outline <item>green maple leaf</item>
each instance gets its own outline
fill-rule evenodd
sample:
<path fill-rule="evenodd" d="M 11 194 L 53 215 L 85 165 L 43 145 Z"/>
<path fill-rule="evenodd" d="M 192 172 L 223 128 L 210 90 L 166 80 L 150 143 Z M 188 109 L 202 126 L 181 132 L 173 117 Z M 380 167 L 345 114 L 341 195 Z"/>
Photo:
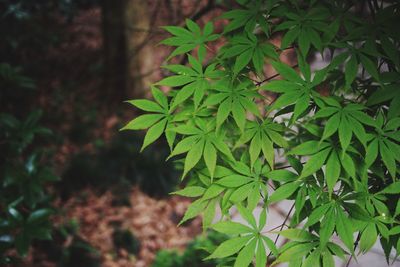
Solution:
<path fill-rule="evenodd" d="M 324 99 L 330 103 L 319 110 L 312 119 L 326 118 L 327 119 L 322 136 L 321 140 L 324 140 L 338 132 L 339 139 L 344 152 L 351 143 L 353 133 L 361 143 L 365 146 L 369 138 L 365 129 L 366 126 L 375 127 L 376 123 L 372 117 L 368 116 L 365 112 L 366 107 L 360 104 L 352 103 L 343 106 L 338 102 L 332 98 L 328 100 Z"/>
<path fill-rule="evenodd" d="M 215 40 L 219 38 L 219 34 L 213 34 L 214 28 L 212 22 L 208 22 L 204 27 L 202 32 L 201 29 L 196 23 L 189 19 L 186 19 L 186 23 L 187 29 L 177 26 L 168 26 L 162 27 L 166 30 L 175 36 L 165 39 L 160 43 L 171 46 L 178 46 L 170 55 L 167 60 L 168 60 L 175 56 L 179 55 L 184 54 L 198 47 L 198 58 L 202 61 L 204 60 L 206 52 L 206 43 Z"/>
<path fill-rule="evenodd" d="M 233 84 L 224 79 L 213 85 L 213 93 L 204 101 L 204 106 L 211 106 L 218 105 L 216 116 L 216 125 L 217 129 L 224 123 L 230 114 L 242 132 L 244 130 L 246 122 L 246 112 L 248 111 L 257 116 L 261 116 L 256 104 L 252 100 L 260 95 L 256 91 L 256 89 L 251 81 L 245 81 L 238 84 Z"/>
<path fill-rule="evenodd" d="M 252 33 L 249 32 L 245 35 L 236 35 L 232 37 L 229 44 L 221 50 L 222 52 L 222 58 L 226 59 L 235 57 L 235 62 L 233 68 L 233 72 L 235 76 L 239 74 L 242 70 L 252 62 L 257 74 L 261 74 L 263 70 L 264 62 L 265 57 L 271 58 L 276 60 L 278 57 L 275 46 L 267 42 L 260 42 L 256 36 Z"/>
<path fill-rule="evenodd" d="M 278 251 L 273 241 L 261 233 L 266 224 L 266 217 L 267 219 L 266 209 L 264 208 L 260 214 L 258 226 L 252 213 L 240 204 L 238 204 L 237 207 L 239 212 L 243 219 L 247 221 L 250 226 L 247 226 L 239 223 L 228 221 L 221 221 L 211 226 L 211 228 L 219 232 L 230 235 L 234 235 L 236 236 L 218 246 L 214 251 L 207 259 L 228 257 L 236 253 L 239 253 L 235 261 L 234 267 L 247 267 L 252 261 L 255 256 L 256 260 L 256 267 L 262 267 L 266 265 L 267 259 L 267 253 L 265 249 L 267 246 L 275 256 L 278 255 Z"/>
<path fill-rule="evenodd" d="M 158 82 L 157 84 L 166 86 L 175 87 L 181 87 L 174 97 L 171 106 L 172 111 L 179 105 L 185 101 L 193 95 L 193 102 L 196 109 L 203 98 L 206 92 L 206 90 L 210 88 L 209 77 L 216 77 L 219 71 L 215 70 L 215 64 L 209 65 L 203 72 L 203 68 L 200 62 L 195 58 L 190 55 L 188 55 L 189 62 L 191 66 L 191 68 L 181 65 L 168 65 L 163 67 L 167 69 L 177 74 L 177 75 L 167 77 Z"/>
<path fill-rule="evenodd" d="M 232 160 L 233 157 L 228 146 L 223 142 L 224 137 L 221 133 L 217 135 L 215 132 L 215 121 L 209 121 L 208 123 L 204 120 L 197 120 L 195 125 L 181 125 L 174 128 L 173 131 L 182 135 L 187 136 L 176 144 L 169 157 L 175 156 L 187 152 L 186 159 L 185 157 L 184 171 L 182 177 L 185 177 L 188 172 L 203 158 L 212 177 L 213 176 L 217 160 L 217 152 L 223 153 L 227 157 Z"/>
<path fill-rule="evenodd" d="M 287 147 L 287 142 L 281 135 L 285 128 L 283 125 L 276 123 L 269 119 L 264 119 L 266 120 L 260 122 L 256 121 L 251 121 L 247 123 L 245 130 L 236 144 L 235 147 L 237 147 L 246 143 L 250 142 L 249 152 L 250 154 L 251 166 L 253 166 L 260 154 L 262 152 L 270 167 L 274 169 L 274 143 L 279 147 Z"/>
<path fill-rule="evenodd" d="M 271 64 L 281 77 L 282 77 L 286 80 L 273 80 L 260 87 L 260 89 L 275 92 L 280 94 L 274 102 L 269 108 L 269 110 L 279 109 L 294 104 L 294 111 L 291 120 L 294 121 L 304 112 L 309 108 L 311 99 L 314 98 L 320 98 L 319 93 L 314 88 L 323 81 L 326 74 L 327 69 L 323 69 L 316 72 L 312 80 L 311 79 L 311 75 L 310 66 L 306 63 L 301 55 L 299 55 L 299 66 L 303 75 L 302 76 L 291 67 L 281 62 L 271 62 Z"/>
<path fill-rule="evenodd" d="M 351 154 L 358 152 L 355 148 L 350 145 L 347 150 L 348 151 L 338 149 L 336 144 L 333 142 L 310 140 L 303 143 L 291 149 L 288 153 L 301 156 L 310 156 L 309 160 L 305 164 L 300 175 L 300 178 L 304 178 L 313 174 L 322 168 L 322 166 L 326 165 L 325 177 L 327 186 L 330 193 L 331 193 L 341 174 L 341 170 L 344 170 L 351 177 L 356 178 L 356 170 L 354 161 Z"/>
<path fill-rule="evenodd" d="M 291 44 L 296 41 L 299 45 L 300 50 L 303 55 L 307 55 L 312 44 L 318 51 L 322 51 L 322 42 L 320 32 L 325 29 L 329 29 L 327 22 L 330 15 L 329 11 L 325 8 L 319 8 L 315 7 L 317 8 L 312 8 L 308 11 L 300 10 L 295 13 L 290 11 L 286 11 L 283 15 L 288 18 L 283 22 L 274 28 L 274 31 L 280 31 L 285 30 L 286 32 L 282 40 L 281 47 L 282 49 L 287 48 Z"/>
<path fill-rule="evenodd" d="M 173 126 L 170 107 L 169 106 L 167 98 L 164 93 L 155 87 L 152 87 L 152 93 L 154 98 L 156 102 L 145 99 L 131 100 L 127 102 L 138 108 L 147 112 L 152 112 L 149 114 L 142 115 L 129 122 L 126 126 L 125 126 L 120 130 L 133 130 L 148 129 L 142 145 L 141 151 L 149 145 L 154 142 L 165 132 L 167 139 L 168 143 L 171 148 L 175 138 L 175 133 L 170 130 Z"/>
<path fill-rule="evenodd" d="M 246 32 L 252 32 L 256 26 L 259 26 L 267 36 L 270 36 L 271 31 L 270 28 L 270 17 L 264 14 L 269 14 L 274 7 L 277 1 L 275 0 L 271 1 L 267 1 L 267 4 L 260 0 L 253 0 L 246 4 L 243 9 L 237 9 L 229 11 L 223 14 L 220 18 L 228 19 L 230 20 L 229 24 L 224 28 L 224 33 L 226 34 L 239 29 L 243 27 Z"/>
<path fill-rule="evenodd" d="M 374 129 L 376 130 L 369 142 L 366 151 L 365 162 L 367 167 L 369 167 L 375 162 L 379 154 L 382 161 L 387 168 L 389 172 L 393 179 L 395 179 L 398 168 L 395 161 L 400 162 L 400 145 L 397 144 L 400 140 L 400 137 L 398 129 L 400 128 L 400 119 L 396 118 L 388 121 L 384 124 L 384 118 L 381 112 L 377 119 L 377 127 Z"/>

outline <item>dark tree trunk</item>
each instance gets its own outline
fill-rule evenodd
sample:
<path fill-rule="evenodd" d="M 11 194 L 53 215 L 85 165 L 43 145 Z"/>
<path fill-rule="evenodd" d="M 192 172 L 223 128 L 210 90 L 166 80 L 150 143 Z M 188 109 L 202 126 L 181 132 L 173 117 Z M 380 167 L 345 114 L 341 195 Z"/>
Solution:
<path fill-rule="evenodd" d="M 103 22 L 104 56 L 104 94 L 101 94 L 109 101 L 122 101 L 128 98 L 143 96 L 145 87 L 149 84 L 144 82 L 143 74 L 148 71 L 149 61 L 152 62 L 152 56 L 145 44 L 148 36 L 147 31 L 149 27 L 149 19 L 147 11 L 147 5 L 146 1 L 136 0 L 103 0 L 102 9 Z"/>
<path fill-rule="evenodd" d="M 109 101 L 110 100 L 120 101 L 125 98 L 127 85 L 126 82 L 127 68 L 126 39 L 124 27 L 125 22 L 123 14 L 126 6 L 127 0 L 120 0 L 116 1 L 110 0 L 102 0 L 102 7 L 103 37 L 104 61 L 104 92 L 103 96 Z"/>

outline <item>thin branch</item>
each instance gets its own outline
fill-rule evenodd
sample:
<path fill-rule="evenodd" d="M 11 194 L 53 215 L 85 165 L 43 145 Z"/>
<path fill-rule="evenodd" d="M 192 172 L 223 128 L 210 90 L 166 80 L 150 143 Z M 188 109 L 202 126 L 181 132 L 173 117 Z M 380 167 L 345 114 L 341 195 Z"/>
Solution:
<path fill-rule="evenodd" d="M 356 249 L 359 243 L 361 236 L 361 235 L 359 232 L 356 240 L 354 243 L 354 250 Z M 345 267 L 349 267 L 351 261 L 353 257 L 353 255 L 350 255 L 350 256 L 347 263 Z"/>
<path fill-rule="evenodd" d="M 289 219 L 290 215 L 293 210 L 295 206 L 295 204 L 293 203 L 284 221 L 283 222 L 281 228 L 280 226 L 280 231 L 284 230 L 283 229 L 286 224 L 287 220 Z M 274 244 L 276 244 L 280 236 L 280 235 L 279 233 L 274 242 Z"/>
<path fill-rule="evenodd" d="M 275 170 L 284 169 L 292 167 L 291 165 L 286 165 L 288 166 L 284 166 L 275 168 Z M 307 162 L 301 162 L 302 166 L 303 165 Z"/>
<path fill-rule="evenodd" d="M 377 11 L 379 8 L 378 0 L 373 0 L 374 6 Z"/>
<path fill-rule="evenodd" d="M 296 48 L 295 46 L 291 46 L 292 47 L 282 48 L 284 49 L 280 49 L 278 50 L 282 51 L 288 50 Z"/>
<path fill-rule="evenodd" d="M 281 75 L 278 73 L 273 75 L 269 77 L 268 77 L 263 80 L 256 83 L 256 86 L 260 86 L 262 84 L 275 78 Z M 296 64 L 290 67 L 294 68 L 297 68 L 298 66 L 298 64 Z"/>
<path fill-rule="evenodd" d="M 271 80 L 281 75 L 278 73 L 276 74 L 271 76 L 266 78 L 266 79 L 263 80 L 256 83 L 256 86 L 260 86 L 261 84 Z"/>
<path fill-rule="evenodd" d="M 293 204 L 290 209 L 285 219 L 280 227 L 276 227 L 281 229 L 278 231 L 282 231 L 288 220 L 291 213 L 295 206 L 295 204 Z M 280 236 L 280 234 L 278 234 L 274 242 L 275 246 Z M 269 257 L 271 255 L 272 251 L 270 251 L 269 255 L 266 257 Z"/>
<path fill-rule="evenodd" d="M 262 231 L 261 233 L 265 233 L 263 234 L 268 233 L 269 233 L 281 227 L 283 227 L 281 226 L 286 224 L 281 224 L 271 229 L 266 231 Z"/>
<path fill-rule="evenodd" d="M 370 10 L 372 18 L 374 19 L 375 17 L 375 12 L 372 4 L 371 1 L 367 1 L 368 6 Z"/>

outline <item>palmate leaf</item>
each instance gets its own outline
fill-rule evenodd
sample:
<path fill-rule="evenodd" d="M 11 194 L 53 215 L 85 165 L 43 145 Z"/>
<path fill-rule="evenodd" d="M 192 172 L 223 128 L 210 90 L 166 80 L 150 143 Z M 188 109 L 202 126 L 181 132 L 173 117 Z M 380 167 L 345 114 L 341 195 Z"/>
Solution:
<path fill-rule="evenodd" d="M 320 142 L 313 140 L 311 140 L 295 147 L 288 152 L 289 155 L 293 154 L 303 156 L 310 156 L 306 163 L 305 163 L 299 178 L 305 178 L 315 173 L 325 165 L 326 166 L 325 173 L 325 180 L 330 192 L 337 182 L 342 169 L 351 177 L 356 178 L 356 170 L 353 158 L 350 153 L 343 150 L 339 150 L 332 142 Z M 355 151 L 351 145 L 348 150 Z"/>
<path fill-rule="evenodd" d="M 250 159 L 251 167 L 253 167 L 261 152 L 262 152 L 270 167 L 273 168 L 274 166 L 274 144 L 279 147 L 287 147 L 287 142 L 281 135 L 285 128 L 283 125 L 275 123 L 270 120 L 265 120 L 261 122 L 255 121 L 248 122 L 245 130 L 235 146 L 238 147 L 246 143 L 250 142 L 249 153 L 250 151 Z"/>
<path fill-rule="evenodd" d="M 324 263 L 323 267 L 324 266 L 335 266 L 333 265 L 325 265 L 327 260 L 330 264 L 333 260 L 331 250 L 338 256 L 344 256 L 344 251 L 338 246 L 333 243 L 329 242 L 323 244 L 321 232 L 327 227 L 321 224 L 320 234 L 320 238 L 312 234 L 307 231 L 299 229 L 289 229 L 279 232 L 279 234 L 289 239 L 291 242 L 287 243 L 282 249 L 281 255 L 277 259 L 275 263 L 283 262 L 286 261 L 292 263 L 297 262 L 301 262 L 300 258 L 305 258 L 304 262 L 302 266 L 319 266 L 321 256 Z M 328 233 L 333 231 L 335 222 L 334 218 L 328 216 L 329 219 L 325 220 L 327 222 L 333 225 Z M 331 249 L 332 246 L 335 249 Z M 327 244 L 330 249 L 326 246 Z M 331 236 L 328 234 L 329 238 Z"/>
<path fill-rule="evenodd" d="M 273 59 L 278 59 L 278 55 L 275 48 L 272 44 L 268 43 L 263 43 L 259 42 L 256 36 L 252 33 L 248 33 L 243 36 L 234 36 L 228 46 L 223 48 L 222 59 L 228 59 L 236 56 L 234 67 L 233 65 L 233 72 L 235 76 L 240 73 L 251 61 L 257 74 L 261 74 L 263 70 L 264 58 L 267 57 Z"/>
<path fill-rule="evenodd" d="M 400 153 L 399 151 L 400 147 L 398 144 L 399 141 L 394 133 L 398 131 L 400 124 L 399 120 L 394 119 L 390 120 L 383 126 L 383 116 L 380 123 L 377 123 L 380 127 L 376 129 L 376 133 L 371 138 L 366 149 L 365 163 L 367 168 L 371 166 L 379 157 L 388 170 L 392 178 L 395 179 L 397 170 L 396 162 L 400 162 Z"/>
<path fill-rule="evenodd" d="M 146 129 L 153 125 L 161 119 L 165 117 L 164 116 L 163 114 L 144 114 L 146 115 L 142 115 L 129 122 L 126 126 L 125 126 L 120 130 L 139 130 Z"/>
<path fill-rule="evenodd" d="M 149 145 L 158 139 L 172 123 L 169 117 L 170 112 L 167 98 L 160 90 L 155 87 L 152 87 L 152 92 L 154 99 L 155 97 L 156 102 L 144 99 L 126 101 L 133 105 L 142 110 L 149 112 L 154 112 L 156 113 L 142 115 L 131 121 L 125 126 L 120 130 L 136 130 L 149 128 L 145 137 L 141 150 L 142 151 Z M 168 142 L 171 147 L 175 137 L 170 135 Z"/>
<path fill-rule="evenodd" d="M 299 55 L 299 67 L 304 77 L 302 77 L 291 67 L 281 62 L 276 62 L 272 61 L 271 64 L 280 76 L 286 80 L 273 80 L 260 87 L 260 89 L 282 94 L 274 101 L 269 110 L 280 109 L 294 104 L 294 110 L 291 119 L 292 123 L 302 116 L 306 115 L 305 112 L 309 106 L 311 100 L 317 97 L 320 97 L 318 92 L 314 90 L 324 79 L 326 75 L 327 69 L 322 69 L 316 72 L 312 80 L 310 76 L 310 66 L 303 60 L 302 55 Z"/>
<path fill-rule="evenodd" d="M 324 30 L 329 28 L 326 23 L 330 15 L 328 10 L 324 8 L 315 8 L 310 10 L 306 13 L 299 15 L 292 12 L 285 12 L 287 19 L 282 23 L 275 27 L 274 31 L 278 31 L 287 30 L 282 40 L 281 47 L 283 49 L 288 47 L 292 43 L 297 40 L 301 51 L 306 57 L 312 44 L 317 50 L 322 51 L 322 42 L 320 32 Z"/>
<path fill-rule="evenodd" d="M 326 204 L 320 207 L 328 207 L 327 213 L 318 211 L 320 217 L 324 216 L 319 229 L 319 237 L 305 230 L 297 229 L 289 229 L 279 232 L 279 234 L 287 238 L 291 241 L 282 247 L 282 250 L 280 255 L 274 263 L 277 263 L 285 261 L 292 262 L 303 261 L 300 259 L 305 258 L 303 265 L 304 264 L 311 264 L 305 266 L 320 266 L 319 262 L 321 258 L 324 266 L 333 266 L 333 255 L 335 255 L 345 259 L 345 252 L 341 247 L 329 241 L 330 238 L 335 228 L 336 220 L 335 210 L 330 205 Z M 307 224 L 312 226 L 313 223 Z M 289 256 L 293 253 L 293 257 Z M 314 211 L 317 212 L 318 208 Z"/>
<path fill-rule="evenodd" d="M 267 261 L 267 257 L 265 249 L 265 247 L 264 243 L 262 239 L 259 239 L 259 241 L 257 245 L 256 258 L 256 267 L 262 267 L 266 266 Z"/>
<path fill-rule="evenodd" d="M 362 111 L 367 108 L 359 104 L 349 104 L 341 108 L 339 103 L 335 103 L 335 106 L 328 105 L 320 109 L 316 114 L 314 118 L 316 119 L 323 118 L 328 118 L 324 128 L 324 131 L 321 140 L 325 140 L 337 132 L 343 151 L 346 151 L 351 142 L 353 134 L 353 132 L 355 136 L 365 147 L 368 140 L 368 137 L 366 133 L 365 127 L 375 127 L 376 125 L 375 120 Z M 336 100 L 330 99 L 330 103 L 333 104 Z"/>
<path fill-rule="evenodd" d="M 246 115 L 247 111 L 248 111 L 257 116 L 261 116 L 256 104 L 253 101 L 254 98 L 258 97 L 258 94 L 254 91 L 255 89 L 254 85 L 249 81 L 234 85 L 225 80 L 221 80 L 220 82 L 214 85 L 213 89 L 216 91 L 214 95 L 205 100 L 204 105 L 207 106 L 211 106 L 218 105 L 216 117 L 216 124 L 217 130 L 225 122 L 230 114 L 231 114 L 235 122 L 241 131 L 243 131 L 246 123 Z"/>
<path fill-rule="evenodd" d="M 212 64 L 207 67 L 205 71 L 203 71 L 203 68 L 200 62 L 195 58 L 189 54 L 188 55 L 189 62 L 192 68 L 180 65 L 168 65 L 163 67 L 167 69 L 177 74 L 177 75 L 167 77 L 158 82 L 157 84 L 160 85 L 172 87 L 182 87 L 176 94 L 172 101 L 171 108 L 172 111 L 179 105 L 185 101 L 193 95 L 193 100 L 195 109 L 198 107 L 206 92 L 206 90 L 210 88 L 209 79 L 208 77 L 214 77 L 218 76 L 218 72 L 215 68 L 215 65 Z"/>
<path fill-rule="evenodd" d="M 233 242 L 239 242 L 239 246 L 236 248 L 234 253 L 240 251 L 235 261 L 234 266 L 240 267 L 249 265 L 256 256 L 256 265 L 258 266 L 267 262 L 267 254 L 264 247 L 268 247 L 274 255 L 278 254 L 277 248 L 272 240 L 265 236 L 263 236 L 261 232 L 265 226 L 267 214 L 266 213 L 266 209 L 263 209 L 260 214 L 258 227 L 254 217 L 250 210 L 244 207 L 240 204 L 236 204 L 241 217 L 251 226 L 247 226 L 240 223 L 228 221 L 221 221 L 211 226 L 211 228 L 219 232 L 230 235 L 244 235 L 230 240 L 239 240 Z M 222 250 L 226 251 L 224 242 L 207 258 L 219 257 Z M 244 245 L 242 245 L 241 240 L 246 240 Z M 230 254 L 233 250 L 232 249 L 226 253 Z"/>
<path fill-rule="evenodd" d="M 253 0 L 255 1 L 250 1 L 245 5 L 243 9 L 237 9 L 229 11 L 223 14 L 220 18 L 228 19 L 230 20 L 229 24 L 224 28 L 224 33 L 226 34 L 238 29 L 243 28 L 247 32 L 253 32 L 253 31 L 257 24 L 268 37 L 270 33 L 270 22 L 264 14 L 270 12 L 274 5 L 275 1 L 271 1 L 265 6 L 261 0 Z M 240 3 L 243 5 L 246 3 Z"/>
<path fill-rule="evenodd" d="M 297 179 L 297 175 L 294 173 L 290 171 L 286 170 L 273 170 L 264 174 L 266 177 L 272 180 L 279 182 L 288 182 L 293 181 Z"/>
<path fill-rule="evenodd" d="M 172 46 L 177 46 L 177 48 L 169 55 L 168 60 L 175 56 L 183 54 L 195 49 L 198 48 L 198 57 L 200 61 L 203 61 L 205 57 L 206 51 L 205 43 L 210 42 L 215 40 L 220 36 L 217 34 L 213 34 L 213 27 L 212 22 L 208 22 L 203 29 L 202 33 L 200 27 L 196 23 L 189 19 L 186 19 L 186 25 L 187 29 L 182 27 L 174 26 L 168 26 L 162 27 L 174 36 L 166 39 L 161 42 L 161 44 Z"/>
<path fill-rule="evenodd" d="M 225 174 L 225 175 L 217 177 L 214 183 L 230 190 L 230 194 L 226 195 L 226 199 L 232 203 L 236 204 L 241 202 L 247 200 L 247 209 L 254 209 L 260 201 L 261 195 L 266 195 L 268 190 L 263 180 L 264 180 L 261 168 L 262 164 L 259 160 L 255 165 L 253 169 L 249 168 L 246 163 L 242 162 L 233 161 L 228 163 L 232 167 L 233 171 Z"/>
<path fill-rule="evenodd" d="M 221 134 L 217 135 L 214 131 L 215 125 L 212 123 L 208 123 L 207 125 L 199 124 L 195 126 L 183 125 L 176 127 L 171 130 L 177 133 L 190 136 L 183 139 L 175 146 L 170 155 L 169 158 L 187 152 L 184 165 L 184 171 L 182 177 L 183 178 L 200 160 L 202 156 L 212 177 L 215 169 L 217 158 L 217 152 L 222 153 L 230 159 L 233 160 L 233 156 L 231 153 L 229 148 L 222 139 L 224 138 Z"/>
<path fill-rule="evenodd" d="M 393 153 L 385 143 L 384 141 L 380 141 L 379 144 L 379 151 L 382 158 L 382 160 L 387 168 L 391 176 L 392 176 L 394 180 L 396 176 L 396 171 L 397 167 L 396 165 L 396 161 L 395 157 Z"/>
<path fill-rule="evenodd" d="M 216 206 L 220 198 L 220 194 L 226 190 L 225 188 L 220 186 L 216 184 L 210 183 L 208 180 L 205 184 L 203 179 L 202 184 L 208 188 L 206 189 L 200 186 L 194 186 L 188 187 L 188 190 L 184 189 L 173 193 L 175 194 L 193 197 L 200 197 L 191 204 L 188 208 L 179 224 L 180 225 L 188 220 L 193 218 L 197 216 L 202 213 L 203 215 L 203 229 L 205 230 L 210 227 L 213 220 L 215 216 L 216 210 Z M 221 176 L 220 169 L 222 167 L 217 167 L 216 176 Z M 197 173 L 200 177 L 204 177 L 202 173 Z"/>
<path fill-rule="evenodd" d="M 303 265 L 308 266 L 320 266 L 320 257 L 321 255 L 319 250 L 315 250 L 309 254 L 304 261 Z"/>
<path fill-rule="evenodd" d="M 360 70 L 361 70 L 360 66 L 377 81 L 381 80 L 377 69 L 378 67 L 376 63 L 370 59 L 369 51 L 363 47 L 356 49 L 352 46 L 347 43 L 343 45 L 343 48 L 347 48 L 350 50 L 347 52 L 345 52 L 336 58 L 342 62 L 346 60 L 345 65 L 345 70 L 344 74 L 345 80 L 345 87 L 347 88 L 351 86 L 351 85 L 359 74 Z"/>

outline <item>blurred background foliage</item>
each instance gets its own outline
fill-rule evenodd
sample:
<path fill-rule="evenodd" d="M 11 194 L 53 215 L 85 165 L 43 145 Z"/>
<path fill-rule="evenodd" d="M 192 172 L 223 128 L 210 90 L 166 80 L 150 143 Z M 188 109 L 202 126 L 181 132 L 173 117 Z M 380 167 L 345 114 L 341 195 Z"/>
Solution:
<path fill-rule="evenodd" d="M 168 154 L 168 146 L 161 141 L 143 153 L 139 152 L 143 135 L 134 133 L 118 133 L 121 126 L 132 114 L 121 105 L 122 101 L 138 95 L 146 95 L 147 85 L 164 74 L 153 66 L 159 66 L 168 51 L 153 52 L 155 45 L 166 33 L 159 31 L 159 26 L 182 23 L 187 16 L 197 21 L 207 16 L 214 17 L 233 1 L 180 1 L 158 0 L 145 1 L 131 0 L 118 1 L 104 0 L 43 0 L 39 1 L 21 0 L 0 0 L 0 111 L 0 266 L 102 266 L 105 257 L 97 247 L 82 236 L 81 227 L 83 218 L 69 218 L 68 211 L 61 207 L 73 197 L 79 204 L 79 195 L 84 197 L 86 188 L 93 190 L 100 196 L 109 190 L 113 195 L 112 206 L 121 207 L 131 207 L 132 187 L 139 187 L 140 191 L 153 198 L 169 202 L 168 194 L 176 189 L 179 179 L 175 166 L 164 160 Z M 209 248 L 222 237 L 212 232 L 208 237 L 200 237 L 194 240 L 183 253 L 165 251 L 158 254 L 153 266 L 186 266 L 193 261 L 194 266 L 213 266 L 201 262 L 201 249 Z M 121 256 L 120 251 L 126 251 L 128 260 L 133 264 L 144 246 L 132 229 L 126 229 L 118 223 L 111 226 L 110 239 L 115 250 L 110 252 L 114 260 Z M 175 225 L 181 215 L 177 210 L 169 218 Z M 188 236 L 197 234 L 191 231 Z"/>

